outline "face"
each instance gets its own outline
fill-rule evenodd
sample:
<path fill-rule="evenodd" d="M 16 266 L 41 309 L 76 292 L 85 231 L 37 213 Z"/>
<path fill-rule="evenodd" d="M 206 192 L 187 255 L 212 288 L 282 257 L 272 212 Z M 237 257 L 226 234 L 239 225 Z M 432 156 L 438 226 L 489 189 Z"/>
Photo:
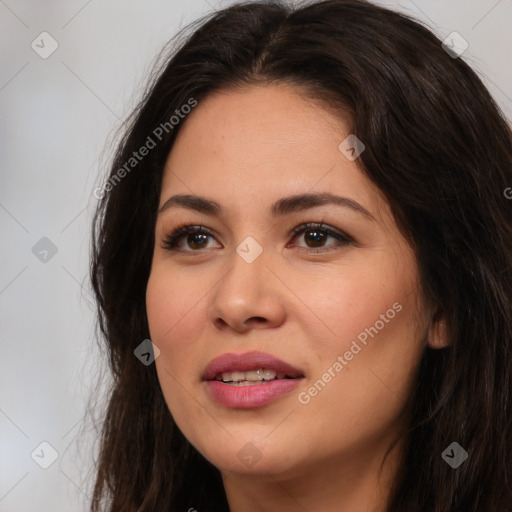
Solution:
<path fill-rule="evenodd" d="M 384 197 L 359 169 L 352 153 L 338 149 L 349 134 L 346 124 L 288 85 L 271 85 L 217 93 L 200 102 L 184 122 L 166 164 L 155 231 L 155 246 L 146 299 L 151 339 L 161 352 L 155 364 L 165 400 L 179 428 L 194 446 L 222 472 L 297 475 L 333 464 L 375 459 L 395 436 L 404 402 L 410 394 L 427 335 L 430 317 L 420 291 L 418 270 L 413 252 L 398 230 Z M 176 232 L 182 226 L 190 226 L 187 232 Z"/>

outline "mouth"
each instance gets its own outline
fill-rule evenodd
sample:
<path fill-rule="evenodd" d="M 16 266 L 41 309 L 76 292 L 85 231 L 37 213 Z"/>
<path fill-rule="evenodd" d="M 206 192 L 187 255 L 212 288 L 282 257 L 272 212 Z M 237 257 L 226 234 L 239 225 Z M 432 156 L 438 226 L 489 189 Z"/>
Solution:
<path fill-rule="evenodd" d="M 300 378 L 299 376 L 291 376 L 283 372 L 279 372 L 269 368 L 260 368 L 256 370 L 244 371 L 222 372 L 216 375 L 215 380 L 220 381 L 233 386 L 248 386 L 262 384 L 277 380 Z"/>
<path fill-rule="evenodd" d="M 224 354 L 216 358 L 209 363 L 203 375 L 203 381 L 205 381 L 211 398 L 222 405 L 232 408 L 253 408 L 262 406 L 274 401 L 288 393 L 298 385 L 305 377 L 304 372 L 281 360 L 269 354 L 254 351 L 241 354 Z"/>
<path fill-rule="evenodd" d="M 212 360 L 206 368 L 203 374 L 203 380 L 216 380 L 234 385 L 242 383 L 249 383 L 246 385 L 259 384 L 278 379 L 291 379 L 304 377 L 303 372 L 290 364 L 276 357 L 266 353 L 255 351 L 241 353 L 243 354 L 227 353 L 222 355 Z"/>

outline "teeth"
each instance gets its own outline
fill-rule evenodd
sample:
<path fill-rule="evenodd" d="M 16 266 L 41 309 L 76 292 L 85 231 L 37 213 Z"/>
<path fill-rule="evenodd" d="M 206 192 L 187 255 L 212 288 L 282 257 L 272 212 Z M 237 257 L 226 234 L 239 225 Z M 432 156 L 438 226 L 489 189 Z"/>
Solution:
<path fill-rule="evenodd" d="M 249 381 L 243 381 L 239 382 L 227 382 L 227 384 L 234 386 L 247 386 L 260 385 L 259 382 Z"/>
<path fill-rule="evenodd" d="M 285 376 L 285 373 L 280 372 L 278 373 L 271 369 L 262 369 L 253 370 L 245 372 L 236 371 L 232 372 L 224 372 L 219 376 L 217 376 L 217 380 L 221 380 L 224 382 L 231 382 L 240 385 L 253 385 L 250 383 L 257 383 L 263 381 L 271 381 L 277 378 L 282 380 Z"/>
<path fill-rule="evenodd" d="M 233 372 L 230 374 L 230 378 L 229 380 L 236 382 L 238 382 L 244 380 L 244 372 Z"/>

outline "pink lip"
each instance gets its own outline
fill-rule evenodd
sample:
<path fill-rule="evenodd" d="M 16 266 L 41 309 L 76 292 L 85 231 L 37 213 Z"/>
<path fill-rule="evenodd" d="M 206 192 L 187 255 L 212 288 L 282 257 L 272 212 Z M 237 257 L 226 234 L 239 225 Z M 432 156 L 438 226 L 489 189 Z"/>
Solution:
<path fill-rule="evenodd" d="M 296 377 L 303 376 L 302 372 L 289 364 L 269 354 L 256 351 L 241 353 L 243 354 L 227 353 L 222 355 L 212 360 L 207 366 L 203 375 L 203 380 L 212 380 L 220 373 L 227 372 L 256 370 L 260 368 L 272 369 L 277 372 L 282 372 L 292 377 Z"/>
<path fill-rule="evenodd" d="M 202 376 L 211 398 L 222 405 L 233 408 L 251 408 L 260 407 L 269 403 L 288 393 L 299 384 L 304 376 L 302 372 L 289 364 L 269 354 L 255 351 L 251 351 L 243 354 L 227 353 L 216 358 L 209 363 Z M 234 386 L 214 379 L 220 373 L 226 372 L 255 370 L 260 368 L 271 369 L 275 371 L 284 373 L 294 379 L 279 379 L 264 383 L 248 386 Z"/>

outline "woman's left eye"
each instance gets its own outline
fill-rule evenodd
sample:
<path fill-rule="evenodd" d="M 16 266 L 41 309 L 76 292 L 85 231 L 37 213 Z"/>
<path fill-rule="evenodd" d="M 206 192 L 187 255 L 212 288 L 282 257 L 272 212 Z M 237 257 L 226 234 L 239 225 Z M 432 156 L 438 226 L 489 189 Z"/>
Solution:
<path fill-rule="evenodd" d="M 343 246 L 349 245 L 355 241 L 352 238 L 343 232 L 322 226 L 324 224 L 308 223 L 297 227 L 293 230 L 294 239 L 301 235 L 306 242 L 306 252 L 315 253 L 325 252 L 338 249 Z M 325 246 L 324 243 L 330 238 L 336 239 L 336 243 Z M 304 248 L 304 246 L 300 246 L 299 247 Z"/>
<path fill-rule="evenodd" d="M 340 231 L 325 227 L 320 223 L 308 223 L 301 225 L 294 229 L 291 235 L 295 241 L 301 234 L 306 244 L 297 246 L 306 252 L 313 253 L 327 252 L 350 244 L 354 242 L 352 238 L 346 234 Z M 208 229 L 201 226 L 187 225 L 177 229 L 164 239 L 164 244 L 163 248 L 171 251 L 192 252 L 199 252 L 199 250 L 208 248 L 208 238 L 215 238 Z M 337 241 L 334 244 L 324 245 L 330 237 Z M 188 245 L 189 249 L 183 248 L 183 244 Z"/>

